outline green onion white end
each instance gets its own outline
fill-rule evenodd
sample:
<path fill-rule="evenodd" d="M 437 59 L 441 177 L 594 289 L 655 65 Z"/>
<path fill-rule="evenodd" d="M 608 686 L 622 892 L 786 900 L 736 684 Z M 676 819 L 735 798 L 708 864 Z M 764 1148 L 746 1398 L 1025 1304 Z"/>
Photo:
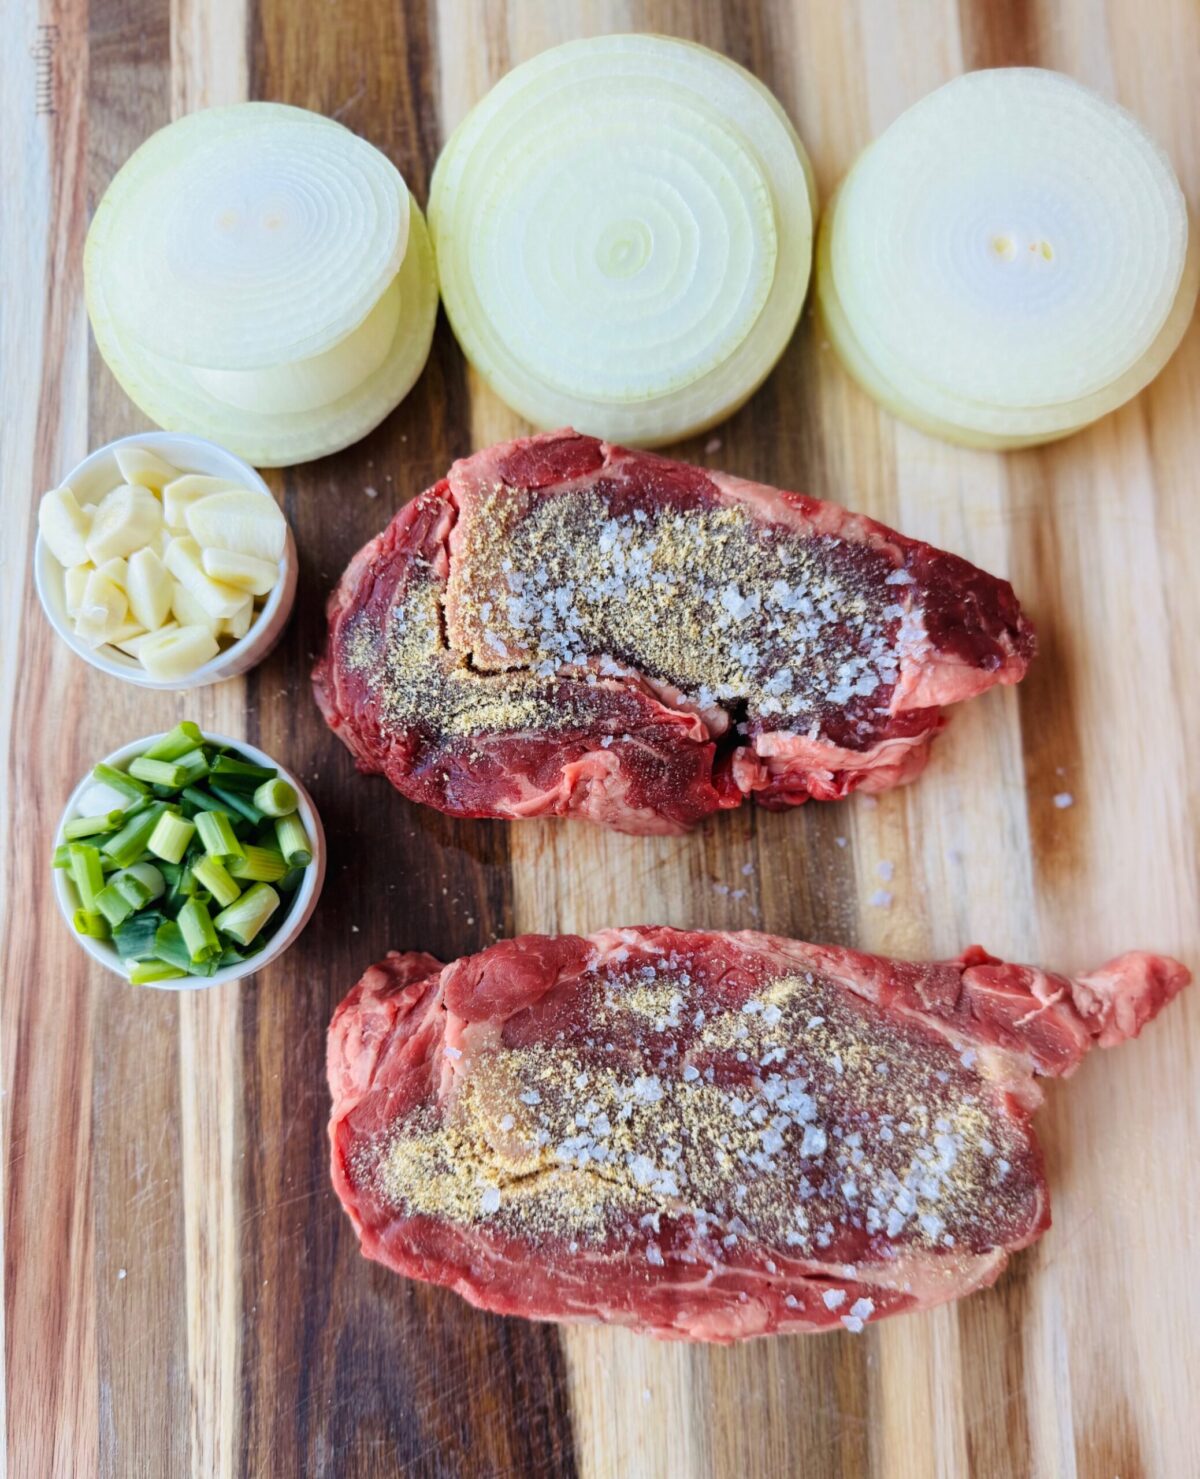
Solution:
<path fill-rule="evenodd" d="M 889 411 L 935 436 L 980 448 L 1016 448 L 1063 437 L 1116 408 L 1141 390 L 1164 367 L 1191 318 L 1200 284 L 1200 246 L 1170 160 L 1135 118 L 1073 80 L 1049 70 L 1017 68 L 968 73 L 916 103 L 860 155 L 824 214 L 817 252 L 817 294 L 825 330 L 850 373 Z"/>

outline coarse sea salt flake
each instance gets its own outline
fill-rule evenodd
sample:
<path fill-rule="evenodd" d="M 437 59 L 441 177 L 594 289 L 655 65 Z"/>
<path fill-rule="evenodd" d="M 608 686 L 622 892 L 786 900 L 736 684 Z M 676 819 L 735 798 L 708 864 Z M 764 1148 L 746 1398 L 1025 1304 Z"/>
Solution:
<path fill-rule="evenodd" d="M 806 1158 L 815 1158 L 823 1155 L 827 1147 L 827 1136 L 825 1131 L 817 1126 L 810 1125 L 806 1127 L 799 1153 Z"/>
<path fill-rule="evenodd" d="M 824 1291 L 822 1296 L 823 1301 L 827 1309 L 834 1310 L 841 1306 L 845 1301 L 846 1297 L 846 1291 L 839 1289 L 831 1289 Z"/>

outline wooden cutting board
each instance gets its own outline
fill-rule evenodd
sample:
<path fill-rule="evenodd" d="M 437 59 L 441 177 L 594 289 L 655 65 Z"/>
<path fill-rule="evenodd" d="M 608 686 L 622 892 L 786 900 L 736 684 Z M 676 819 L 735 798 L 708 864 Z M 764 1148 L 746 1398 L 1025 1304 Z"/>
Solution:
<path fill-rule="evenodd" d="M 1169 148 L 1193 204 L 1200 203 L 1199 12 L 1192 0 L 899 0 L 569 4 L 553 0 L 8 0 L 3 54 L 2 589 L 7 809 L 3 838 L 4 1417 L 13 1476 L 269 1475 L 904 1476 L 1195 1476 L 1199 1471 L 1200 990 L 1135 1044 L 1091 1059 L 1040 1111 L 1056 1222 L 987 1294 L 852 1335 L 798 1337 L 725 1351 L 661 1345 L 625 1333 L 536 1327 L 477 1314 L 450 1294 L 403 1282 L 364 1262 L 327 1185 L 322 1037 L 333 1004 L 388 946 L 426 948 L 448 958 L 519 930 L 581 930 L 642 920 L 702 927 L 751 927 L 916 956 L 949 954 L 976 939 L 1004 955 L 1082 969 L 1127 946 L 1154 946 L 1200 963 L 1196 847 L 1200 792 L 1198 684 L 1200 333 L 1193 332 L 1151 391 L 1089 432 L 1049 449 L 1004 457 L 952 450 L 893 422 L 848 382 L 808 319 L 766 387 L 716 435 L 680 446 L 682 456 L 860 508 L 1011 577 L 1042 630 L 1042 653 L 1027 681 L 960 710 L 920 783 L 882 798 L 771 816 L 744 809 L 683 840 L 634 840 L 572 825 L 461 823 L 415 807 L 363 778 L 321 723 L 307 689 L 326 593 L 352 552 L 459 454 L 525 429 L 468 371 L 444 323 L 417 390 L 373 436 L 336 458 L 268 475 L 296 531 L 302 567 L 295 617 L 279 651 L 249 677 L 191 697 L 141 693 L 88 670 L 52 636 L 27 578 L 37 496 L 101 441 L 145 426 L 89 344 L 79 262 L 89 212 L 117 166 L 148 133 L 185 110 L 254 97 L 297 103 L 335 116 L 389 153 L 423 202 L 440 142 L 473 101 L 514 63 L 575 34 L 644 28 L 693 37 L 727 52 L 765 78 L 797 121 L 826 196 L 858 149 L 912 101 L 964 68 L 1033 63 L 1062 68 L 1133 108 Z M 50 833 L 70 786 L 99 754 L 186 716 L 264 747 L 304 775 L 323 813 L 332 851 L 325 897 L 301 944 L 251 983 L 189 995 L 132 989 L 90 965 L 54 912 L 47 867 Z M 891 864 L 890 909 L 870 902 Z"/>

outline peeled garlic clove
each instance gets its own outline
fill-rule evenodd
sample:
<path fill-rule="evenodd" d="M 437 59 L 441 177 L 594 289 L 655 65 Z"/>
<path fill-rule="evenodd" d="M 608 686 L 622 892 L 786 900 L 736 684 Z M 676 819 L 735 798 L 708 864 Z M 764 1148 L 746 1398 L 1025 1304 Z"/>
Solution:
<path fill-rule="evenodd" d="M 197 474 L 187 474 L 178 476 L 163 488 L 163 507 L 165 521 L 169 528 L 186 533 L 186 510 L 192 503 L 217 493 L 237 490 L 237 485 L 224 478 Z"/>
<path fill-rule="evenodd" d="M 248 633 L 254 617 L 254 604 L 253 597 L 248 594 L 242 607 L 233 617 L 223 620 L 219 625 L 219 635 L 225 635 L 239 641 Z"/>
<path fill-rule="evenodd" d="M 46 492 L 39 503 L 38 520 L 40 534 L 57 561 L 67 569 L 85 563 L 89 558 L 87 543 L 93 512 L 92 508 L 81 508 L 69 486 Z"/>
<path fill-rule="evenodd" d="M 286 521 L 271 497 L 246 489 L 239 489 L 215 494 L 190 504 L 186 511 L 187 526 L 192 536 L 201 546 L 231 551 L 263 560 L 281 560 L 286 540 Z"/>
<path fill-rule="evenodd" d="M 130 656 L 138 658 L 142 646 L 150 639 L 171 631 L 179 630 L 179 623 L 175 621 L 165 623 L 155 631 L 145 632 L 128 636 L 117 635 L 110 639 L 112 644 Z"/>
<path fill-rule="evenodd" d="M 150 635 L 142 625 L 137 620 L 126 620 L 116 630 L 110 633 L 106 639 L 108 645 L 121 647 L 126 643 L 131 641 L 135 642 L 142 637 Z"/>
<path fill-rule="evenodd" d="M 212 579 L 218 580 L 256 596 L 265 596 L 273 589 L 279 578 L 279 568 L 277 563 L 219 548 L 207 548 L 202 551 L 202 564 L 205 571 Z"/>
<path fill-rule="evenodd" d="M 124 558 L 114 557 L 99 565 L 96 573 L 109 580 L 127 595 L 128 563 Z"/>
<path fill-rule="evenodd" d="M 182 680 L 218 654 L 219 646 L 211 631 L 202 626 L 181 626 L 149 634 L 138 646 L 138 659 L 148 674 L 161 681 Z"/>
<path fill-rule="evenodd" d="M 66 570 L 64 574 L 64 598 L 67 615 L 72 618 L 77 616 L 82 600 L 88 577 L 95 568 L 88 563 L 83 563 Z"/>
<path fill-rule="evenodd" d="M 114 456 L 125 484 L 144 487 L 160 493 L 166 485 L 179 477 L 179 471 L 147 449 L 139 446 L 126 445 L 115 449 Z"/>
<path fill-rule="evenodd" d="M 162 523 L 162 510 L 154 494 L 145 488 L 122 485 L 108 493 L 96 509 L 87 541 L 87 554 L 97 566 L 112 558 L 126 556 L 157 539 Z"/>
<path fill-rule="evenodd" d="M 118 631 L 125 621 L 128 609 L 126 597 L 122 589 L 98 569 L 88 576 L 75 626 L 76 634 L 93 648 L 107 642 L 112 633 Z"/>
<path fill-rule="evenodd" d="M 200 548 L 194 539 L 180 535 L 168 548 L 165 559 L 166 567 L 194 599 L 213 619 L 231 618 L 239 609 L 244 599 L 244 592 L 210 579 L 202 569 Z"/>
<path fill-rule="evenodd" d="M 187 589 L 184 585 L 176 580 L 172 580 L 172 590 L 171 609 L 178 623 L 185 626 L 204 626 L 216 635 L 222 624 L 219 619 L 211 615 Z"/>
<path fill-rule="evenodd" d="M 173 584 L 171 577 L 152 547 L 146 546 L 130 556 L 125 587 L 130 608 L 135 619 L 147 630 L 155 630 L 163 625 L 171 608 Z"/>

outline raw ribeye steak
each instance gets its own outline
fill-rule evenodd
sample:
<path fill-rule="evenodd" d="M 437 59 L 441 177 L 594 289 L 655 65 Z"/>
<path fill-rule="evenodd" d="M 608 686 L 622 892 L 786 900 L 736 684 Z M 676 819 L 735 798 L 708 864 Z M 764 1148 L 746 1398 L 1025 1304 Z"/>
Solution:
<path fill-rule="evenodd" d="M 329 645 L 313 676 L 322 712 L 367 772 L 383 772 L 405 796 L 462 816 L 578 815 L 630 832 L 678 832 L 750 795 L 772 807 L 884 788 L 914 776 L 940 723 L 940 706 L 1022 678 L 1034 650 L 1034 635 L 1008 584 L 958 558 L 833 505 L 565 431 L 495 446 L 454 464 L 447 478 L 409 504 L 350 564 L 329 604 Z"/>
<path fill-rule="evenodd" d="M 367 971 L 335 1013 L 328 1038 L 333 1183 L 369 1256 L 410 1277 L 448 1285 L 480 1308 L 541 1319 L 610 1321 L 660 1336 L 717 1341 L 843 1327 L 950 1300 L 993 1282 L 1012 1251 L 1032 1243 L 1050 1224 L 1048 1196 L 1030 1116 L 1041 1097 L 1035 1074 L 1069 1075 L 1094 1043 L 1107 1047 L 1133 1036 L 1189 979 L 1175 960 L 1130 953 L 1077 980 L 999 961 L 975 947 L 955 961 L 918 965 L 764 935 L 636 928 L 579 936 L 515 938 L 444 967 L 427 954 L 393 954 Z"/>

